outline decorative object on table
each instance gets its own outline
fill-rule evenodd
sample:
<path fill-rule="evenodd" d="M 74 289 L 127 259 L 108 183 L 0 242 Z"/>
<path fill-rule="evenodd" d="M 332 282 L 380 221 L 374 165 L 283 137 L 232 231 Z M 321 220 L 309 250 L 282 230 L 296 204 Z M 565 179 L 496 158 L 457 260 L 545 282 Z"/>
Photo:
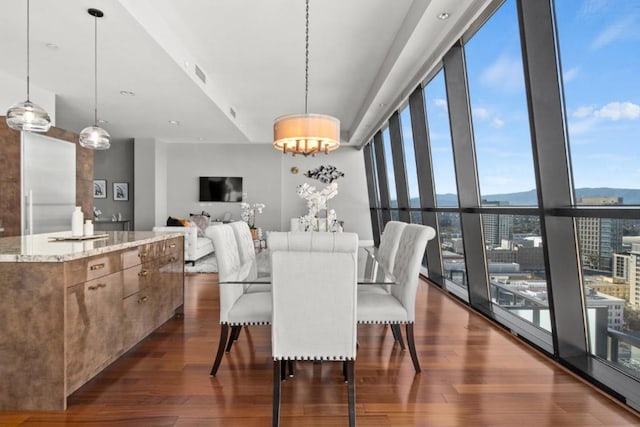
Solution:
<path fill-rule="evenodd" d="M 76 206 L 72 214 L 71 222 L 71 226 L 72 236 L 77 237 L 83 235 L 83 214 L 80 206 Z"/>
<path fill-rule="evenodd" d="M 340 122 L 337 118 L 323 114 L 308 114 L 309 61 L 309 0 L 306 0 L 305 45 L 305 107 L 304 114 L 294 114 L 278 117 L 274 122 L 274 139 L 273 146 L 284 153 L 299 154 L 306 156 L 324 152 L 325 154 L 338 148 L 340 144 Z"/>
<path fill-rule="evenodd" d="M 26 101 L 15 104 L 10 107 L 6 114 L 6 120 L 7 124 L 10 128 L 18 131 L 47 132 L 51 126 L 51 121 L 47 112 L 41 107 L 30 101 L 29 81 L 30 83 L 29 71 L 30 57 L 29 59 L 30 45 L 30 40 L 29 35 L 30 23 L 29 19 L 30 11 L 30 5 L 29 0 L 26 1 L 27 12 L 27 21 L 26 25 L 27 35 L 26 57 L 27 61 L 26 66 L 26 78 L 27 86 Z"/>
<path fill-rule="evenodd" d="M 113 200 L 118 201 L 127 201 L 128 199 L 128 183 L 114 183 L 113 186 Z"/>
<path fill-rule="evenodd" d="M 323 183 L 331 183 L 339 178 L 344 176 L 344 173 L 338 170 L 335 166 L 329 165 L 322 165 L 317 168 L 307 171 L 304 175 L 309 178 L 316 179 Z"/>
<path fill-rule="evenodd" d="M 84 128 L 81 132 L 79 138 L 79 144 L 85 148 L 97 150 L 105 150 L 110 148 L 110 136 L 108 132 L 102 128 L 98 126 L 98 121 L 97 106 L 98 102 L 97 87 L 97 70 L 98 66 L 97 53 L 97 18 L 102 18 L 105 14 L 100 10 L 91 8 L 87 10 L 88 14 L 94 17 L 94 125 Z"/>
<path fill-rule="evenodd" d="M 105 198 L 107 197 L 107 193 L 106 180 L 102 179 L 96 179 L 98 180 L 94 180 L 93 186 L 94 190 L 93 192 L 94 198 Z"/>
<path fill-rule="evenodd" d="M 255 226 L 256 214 L 261 214 L 266 206 L 262 203 L 258 203 L 250 204 L 246 202 L 241 202 L 240 206 L 242 210 L 241 219 L 246 222 L 251 230 L 252 236 L 255 241 L 258 237 L 258 231 Z"/>
<path fill-rule="evenodd" d="M 317 191 L 316 188 L 305 183 L 298 186 L 297 191 L 298 196 L 307 200 L 308 214 L 299 218 L 301 224 L 305 231 L 340 231 L 340 227 L 336 215 L 335 210 L 327 208 L 327 201 L 338 195 L 338 184 L 333 182 L 320 191 Z"/>
<path fill-rule="evenodd" d="M 84 224 L 83 231 L 83 235 L 86 237 L 93 236 L 94 232 L 94 227 L 92 222 L 90 219 L 86 219 Z"/>
<path fill-rule="evenodd" d="M 103 212 L 94 205 L 93 208 L 93 215 L 95 220 L 99 219 Z"/>
<path fill-rule="evenodd" d="M 295 166 L 293 166 L 292 168 L 291 166 L 290 172 L 293 174 L 297 174 L 299 172 L 299 168 Z"/>

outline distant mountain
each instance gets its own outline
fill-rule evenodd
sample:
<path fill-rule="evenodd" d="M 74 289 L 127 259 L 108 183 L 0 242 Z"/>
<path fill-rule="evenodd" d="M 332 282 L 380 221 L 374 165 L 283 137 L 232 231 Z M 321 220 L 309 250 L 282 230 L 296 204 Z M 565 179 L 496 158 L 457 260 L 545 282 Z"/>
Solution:
<path fill-rule="evenodd" d="M 624 205 L 640 205 L 640 189 L 623 189 L 603 187 L 601 188 L 582 188 L 576 189 L 576 198 L 608 197 L 622 197 Z M 490 201 L 508 202 L 510 206 L 533 206 L 537 205 L 537 194 L 535 190 L 530 191 L 511 193 L 484 195 L 483 199 Z M 446 207 L 457 206 L 458 202 L 457 195 L 448 193 L 436 195 L 438 207 Z"/>

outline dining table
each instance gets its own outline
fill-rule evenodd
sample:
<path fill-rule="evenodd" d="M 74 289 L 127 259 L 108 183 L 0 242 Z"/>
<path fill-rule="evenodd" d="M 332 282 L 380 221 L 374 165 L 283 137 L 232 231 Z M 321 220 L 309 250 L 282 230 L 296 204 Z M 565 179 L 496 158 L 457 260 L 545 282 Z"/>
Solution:
<path fill-rule="evenodd" d="M 376 252 L 375 248 L 365 247 L 359 247 L 357 253 L 357 267 L 358 271 L 357 284 L 361 286 L 369 286 L 392 285 L 397 284 L 393 275 L 387 270 L 376 256 Z M 257 277 L 251 262 L 243 265 L 233 274 L 220 281 L 219 284 L 271 284 L 270 266 L 269 257 L 269 249 L 257 249 L 257 258 L 264 262 L 258 262 L 259 266 Z"/>

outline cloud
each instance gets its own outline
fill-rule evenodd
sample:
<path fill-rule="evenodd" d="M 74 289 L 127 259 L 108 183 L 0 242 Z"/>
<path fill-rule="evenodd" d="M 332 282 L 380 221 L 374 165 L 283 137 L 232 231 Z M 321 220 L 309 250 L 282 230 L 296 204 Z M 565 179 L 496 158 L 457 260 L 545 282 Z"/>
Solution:
<path fill-rule="evenodd" d="M 577 109 L 573 112 L 572 116 L 576 118 L 584 118 L 590 116 L 594 110 L 595 106 L 594 105 L 590 105 L 588 106 L 582 106 Z"/>
<path fill-rule="evenodd" d="M 596 50 L 602 48 L 620 39 L 627 37 L 636 33 L 635 28 L 637 24 L 636 22 L 638 17 L 637 15 L 630 15 L 613 23 L 602 30 L 595 38 L 592 42 L 590 48 Z"/>
<path fill-rule="evenodd" d="M 436 98 L 434 101 L 435 106 L 445 109 L 447 108 L 447 102 L 445 99 L 441 98 Z"/>
<path fill-rule="evenodd" d="M 481 76 L 481 81 L 486 84 L 495 88 L 507 89 L 508 90 L 520 89 L 523 84 L 523 76 L 522 63 L 520 59 L 502 55 L 492 64 L 485 69 Z"/>
<path fill-rule="evenodd" d="M 630 102 L 621 102 L 613 101 L 599 108 L 595 105 L 590 105 L 578 107 L 570 116 L 577 120 L 572 120 L 569 125 L 569 129 L 572 135 L 576 135 L 585 134 L 591 132 L 598 127 L 598 125 L 605 121 L 612 121 L 616 122 L 622 120 L 640 120 L 640 105 Z"/>
<path fill-rule="evenodd" d="M 640 105 L 629 102 L 612 102 L 607 104 L 600 109 L 594 112 L 594 116 L 598 118 L 611 119 L 609 120 L 617 121 L 622 119 L 633 120 L 640 119 Z"/>
<path fill-rule="evenodd" d="M 494 118 L 491 122 L 490 126 L 497 129 L 502 127 L 504 126 L 504 122 L 502 119 L 498 118 Z"/>
<path fill-rule="evenodd" d="M 563 73 L 563 80 L 565 83 L 571 81 L 575 79 L 579 73 L 579 69 L 578 67 L 574 67 L 569 69 Z"/>
<path fill-rule="evenodd" d="M 476 107 L 472 109 L 473 117 L 478 119 L 481 120 L 485 120 L 489 119 L 490 115 L 489 110 L 483 107 Z"/>
<path fill-rule="evenodd" d="M 587 0 L 583 5 L 580 11 L 580 15 L 585 15 L 596 14 L 602 11 L 602 9 L 606 9 L 612 3 L 611 0 Z"/>

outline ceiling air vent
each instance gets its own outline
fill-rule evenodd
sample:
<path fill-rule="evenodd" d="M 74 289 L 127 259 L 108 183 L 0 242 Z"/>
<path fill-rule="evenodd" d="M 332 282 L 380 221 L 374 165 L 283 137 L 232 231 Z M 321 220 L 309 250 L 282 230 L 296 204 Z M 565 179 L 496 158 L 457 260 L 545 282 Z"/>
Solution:
<path fill-rule="evenodd" d="M 196 65 L 195 66 L 195 73 L 202 82 L 206 84 L 206 76 L 202 70 Z"/>

